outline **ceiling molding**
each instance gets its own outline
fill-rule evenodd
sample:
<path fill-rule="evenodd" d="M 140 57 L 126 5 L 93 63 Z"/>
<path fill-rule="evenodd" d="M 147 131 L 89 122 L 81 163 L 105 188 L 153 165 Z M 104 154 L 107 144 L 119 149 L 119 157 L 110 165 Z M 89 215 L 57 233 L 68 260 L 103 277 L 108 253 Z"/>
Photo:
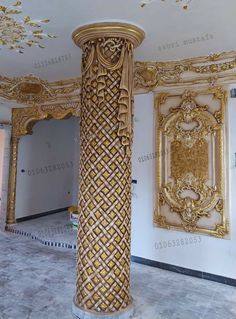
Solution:
<path fill-rule="evenodd" d="M 135 72 L 134 76 L 135 82 L 135 93 L 142 93 L 146 91 L 154 91 L 161 87 L 171 87 L 191 85 L 204 84 L 212 85 L 226 83 L 231 83 L 236 81 L 236 51 L 232 51 L 230 52 L 225 52 L 217 54 L 212 54 L 208 56 L 204 56 L 175 61 L 157 62 L 152 61 L 142 62 L 135 62 Z"/>
<path fill-rule="evenodd" d="M 134 74 L 135 94 L 143 93 L 152 91 L 156 91 L 160 88 L 169 87 L 176 87 L 197 85 L 201 84 L 214 86 L 215 85 L 230 83 L 236 82 L 236 51 L 218 53 L 207 56 L 197 57 L 176 61 L 157 62 L 153 61 L 139 62 L 135 62 Z M 30 106 L 45 103 L 76 101 L 80 98 L 81 82 L 81 78 L 73 78 L 65 80 L 51 82 L 44 80 L 32 75 L 12 78 L 8 77 L 0 76 L 0 97 Z"/>
<path fill-rule="evenodd" d="M 31 75 L 26 76 L 18 77 L 13 78 L 0 76 L 0 96 L 8 100 L 13 100 L 19 103 L 29 105 L 33 105 L 41 103 L 60 101 L 61 99 L 68 100 L 75 96 L 79 95 L 81 84 L 80 78 L 76 78 L 60 81 L 50 82 L 43 80 L 38 77 Z"/>

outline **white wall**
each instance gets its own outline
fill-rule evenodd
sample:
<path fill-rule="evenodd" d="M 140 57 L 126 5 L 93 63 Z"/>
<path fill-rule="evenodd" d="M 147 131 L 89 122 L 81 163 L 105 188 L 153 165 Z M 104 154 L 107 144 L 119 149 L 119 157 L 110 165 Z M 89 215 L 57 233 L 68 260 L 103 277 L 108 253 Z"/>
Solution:
<path fill-rule="evenodd" d="M 75 153 L 79 148 L 79 138 L 78 134 L 79 122 L 77 118 L 72 118 L 65 120 L 51 120 L 38 122 L 33 129 L 33 135 L 28 135 L 21 138 L 19 144 L 19 150 L 16 197 L 16 218 L 19 218 L 58 209 L 69 206 L 77 203 L 75 188 L 78 179 L 77 166 L 78 155 L 75 157 Z"/>
<path fill-rule="evenodd" d="M 236 171 L 234 154 L 236 150 L 236 99 L 230 99 L 229 107 L 230 149 L 229 153 L 230 161 L 229 169 L 231 185 L 229 195 L 231 202 L 230 208 L 231 240 L 224 240 L 202 235 L 190 234 L 184 232 L 161 229 L 153 226 L 154 198 L 154 192 L 155 188 L 154 181 L 154 159 L 141 161 L 142 157 L 152 153 L 155 158 L 154 139 L 154 106 L 152 93 L 135 96 L 134 127 L 133 164 L 133 179 L 137 179 L 137 184 L 133 188 L 132 221 L 132 255 L 191 269 L 202 271 L 232 278 L 236 278 L 236 198 L 235 194 L 236 188 Z"/>
<path fill-rule="evenodd" d="M 6 101 L 3 101 L 5 102 L 0 102 L 1 111 L 0 114 L 0 123 L 9 122 L 10 124 L 11 120 L 11 107 L 10 107 L 6 105 L 10 102 Z"/>

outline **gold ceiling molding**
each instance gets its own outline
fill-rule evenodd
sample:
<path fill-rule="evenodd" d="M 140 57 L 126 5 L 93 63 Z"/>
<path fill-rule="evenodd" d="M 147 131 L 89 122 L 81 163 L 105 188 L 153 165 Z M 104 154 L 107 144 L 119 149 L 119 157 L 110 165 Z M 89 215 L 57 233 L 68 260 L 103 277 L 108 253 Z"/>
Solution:
<path fill-rule="evenodd" d="M 32 129 L 35 124 L 36 123 L 42 120 L 56 119 L 60 120 L 68 118 L 73 116 L 76 117 L 80 117 L 80 110 L 81 106 L 80 97 L 78 97 L 66 102 L 56 103 L 44 104 L 37 106 L 21 108 L 14 108 L 12 111 L 12 127 L 11 150 L 11 157 L 9 181 L 8 199 L 7 220 L 7 224 L 15 224 L 15 211 L 16 189 L 17 170 L 18 152 L 18 145 L 19 139 L 23 136 L 29 134 L 33 134 Z"/>
<path fill-rule="evenodd" d="M 163 87 L 176 87 L 204 84 L 213 86 L 218 84 L 231 83 L 236 82 L 236 50 L 230 52 L 226 52 L 176 61 L 156 62 L 146 61 L 148 62 L 135 62 L 134 67 L 134 90 L 135 94 L 153 91 L 157 91 Z M 4 76 L 0 76 L 0 96 L 8 100 L 13 100 L 23 104 L 30 105 L 38 104 L 42 103 L 59 101 L 80 95 L 81 85 L 81 78 L 79 77 L 58 81 L 51 82 L 44 80 L 32 75 L 12 78 Z M 78 34 L 75 40 L 78 41 Z"/>
<path fill-rule="evenodd" d="M 155 102 L 156 110 L 156 148 L 157 152 L 156 169 L 156 208 L 154 218 L 154 224 L 162 228 L 183 230 L 189 232 L 198 232 L 211 235 L 223 239 L 229 231 L 227 196 L 227 162 L 225 156 L 227 154 L 225 136 L 227 136 L 225 110 L 227 103 L 227 92 L 220 87 L 215 87 L 207 90 L 197 91 L 185 91 L 181 93 L 163 93 L 157 94 Z"/>
<path fill-rule="evenodd" d="M 236 51 L 232 51 L 230 52 L 225 52 L 218 54 L 212 54 L 208 56 L 196 57 L 182 60 L 161 62 L 135 62 L 135 69 L 134 73 L 135 89 L 136 93 L 148 91 L 154 91 L 160 87 L 167 87 L 202 84 L 208 84 L 215 85 L 221 83 L 236 81 Z"/>
<path fill-rule="evenodd" d="M 0 76 L 0 96 L 9 100 L 13 100 L 19 103 L 23 104 L 32 105 L 41 103 L 58 101 L 72 98 L 74 96 L 79 96 L 81 85 L 80 78 L 69 79 L 60 81 L 50 82 L 43 80 L 38 77 L 31 75 L 26 76 L 13 78 Z"/>
<path fill-rule="evenodd" d="M 0 5 L 0 47 L 6 47 L 11 50 L 14 50 L 20 53 L 24 53 L 25 46 L 29 47 L 36 46 L 40 48 L 45 48 L 41 41 L 45 38 L 55 38 L 55 36 L 48 34 L 43 31 L 43 24 L 49 23 L 50 19 L 33 19 L 29 16 L 22 16 L 23 13 L 22 8 L 22 1 L 17 1 L 10 6 Z"/>

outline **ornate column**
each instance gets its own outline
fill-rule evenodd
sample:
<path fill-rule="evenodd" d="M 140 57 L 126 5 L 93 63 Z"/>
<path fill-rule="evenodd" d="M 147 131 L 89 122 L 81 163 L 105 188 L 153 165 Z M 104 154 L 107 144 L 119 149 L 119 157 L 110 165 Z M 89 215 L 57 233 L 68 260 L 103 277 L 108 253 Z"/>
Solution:
<path fill-rule="evenodd" d="M 8 192 L 8 197 L 7 218 L 7 224 L 14 224 L 15 222 L 15 205 L 16 187 L 17 169 L 17 165 L 18 149 L 19 137 L 13 136 L 12 135 L 11 142 L 11 146 L 10 171 L 9 181 Z"/>
<path fill-rule="evenodd" d="M 141 43 L 144 37 L 144 31 L 132 25 L 117 23 L 101 23 L 86 26 L 78 29 L 73 33 L 74 42 L 83 49 L 82 74 L 81 139 L 80 186 L 79 200 L 81 211 L 79 218 L 78 245 L 77 278 L 76 294 L 74 300 L 73 311 L 76 317 L 81 319 L 100 318 L 120 318 L 131 318 L 133 312 L 132 299 L 130 295 L 130 234 L 131 202 L 131 158 L 132 124 L 133 67 L 133 49 Z"/>

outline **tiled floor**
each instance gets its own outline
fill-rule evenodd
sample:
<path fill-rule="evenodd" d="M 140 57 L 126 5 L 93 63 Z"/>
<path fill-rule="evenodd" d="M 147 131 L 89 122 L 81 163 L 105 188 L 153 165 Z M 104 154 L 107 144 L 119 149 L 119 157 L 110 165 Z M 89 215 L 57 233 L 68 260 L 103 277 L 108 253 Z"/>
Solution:
<path fill-rule="evenodd" d="M 61 248 L 46 247 L 25 237 L 8 233 L 0 233 L 0 319 L 72 319 L 71 308 L 72 299 L 74 294 L 75 278 L 75 251 Z M 135 319 L 236 319 L 236 288 L 208 281 L 182 275 L 137 264 L 132 264 L 132 293 L 135 305 Z"/>
<path fill-rule="evenodd" d="M 76 245 L 77 231 L 72 228 L 69 217 L 69 213 L 66 211 L 55 214 L 19 223 L 15 225 L 10 227 L 9 229 L 15 232 L 19 232 L 19 233 L 29 237 L 36 240 L 45 245 L 61 246 L 72 249 L 76 249 Z"/>

